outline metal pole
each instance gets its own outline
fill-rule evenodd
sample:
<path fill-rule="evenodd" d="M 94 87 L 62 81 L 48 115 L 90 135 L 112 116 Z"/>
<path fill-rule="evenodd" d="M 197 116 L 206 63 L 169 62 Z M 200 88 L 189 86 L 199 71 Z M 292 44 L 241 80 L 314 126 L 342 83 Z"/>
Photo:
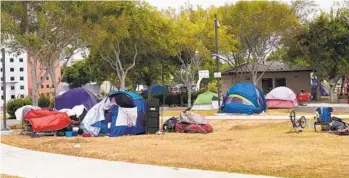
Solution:
<path fill-rule="evenodd" d="M 3 91 L 3 126 L 2 130 L 8 130 L 6 123 L 6 75 L 5 60 L 6 62 L 5 57 L 5 49 L 3 48 L 1 49 L 2 55 L 2 68 L 3 70 L 2 75 L 3 79 L 2 83 Z"/>
<path fill-rule="evenodd" d="M 162 96 L 163 94 L 162 98 L 163 102 L 161 110 L 161 121 L 160 128 L 161 126 L 160 130 L 163 131 L 162 128 L 163 122 L 164 112 L 163 114 L 165 102 L 165 95 L 166 91 L 164 89 Z M 161 72 L 162 82 L 162 86 L 165 88 L 164 82 L 165 84 L 164 79 L 163 68 L 163 64 L 161 61 Z"/>
<path fill-rule="evenodd" d="M 217 14 L 214 14 L 214 18 L 215 32 L 215 36 L 216 52 L 216 71 L 219 72 L 219 59 L 218 42 L 218 25 Z M 221 104 L 220 91 L 220 81 L 218 77 L 217 82 L 218 98 L 218 103 L 219 109 Z"/>

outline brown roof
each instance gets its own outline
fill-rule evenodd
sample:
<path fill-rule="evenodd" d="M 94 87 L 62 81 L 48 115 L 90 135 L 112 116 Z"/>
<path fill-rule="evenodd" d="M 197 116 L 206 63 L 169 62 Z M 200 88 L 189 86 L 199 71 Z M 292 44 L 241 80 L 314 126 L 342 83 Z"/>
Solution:
<path fill-rule="evenodd" d="M 298 66 L 293 64 L 288 64 L 284 62 L 280 61 L 267 61 L 263 64 L 259 64 L 257 67 L 257 71 L 260 72 L 282 72 L 301 71 L 313 71 L 313 69 L 311 68 Z M 248 63 L 250 64 L 244 64 L 234 68 L 232 68 L 221 73 L 224 74 L 229 74 L 243 72 L 250 72 L 252 67 L 253 67 L 252 64 Z"/>

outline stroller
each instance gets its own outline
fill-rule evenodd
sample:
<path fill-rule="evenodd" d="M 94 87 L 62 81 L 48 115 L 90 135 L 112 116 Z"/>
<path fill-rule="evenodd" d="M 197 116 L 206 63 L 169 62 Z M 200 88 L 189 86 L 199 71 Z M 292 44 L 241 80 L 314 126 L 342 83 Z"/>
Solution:
<path fill-rule="evenodd" d="M 187 112 L 192 108 L 187 108 L 187 109 L 181 112 L 179 118 L 180 119 L 173 117 L 166 121 L 163 126 L 163 130 L 168 132 L 169 131 L 173 131 L 185 133 L 211 133 L 213 130 L 212 126 L 211 126 L 205 118 L 206 117 L 191 112 Z"/>

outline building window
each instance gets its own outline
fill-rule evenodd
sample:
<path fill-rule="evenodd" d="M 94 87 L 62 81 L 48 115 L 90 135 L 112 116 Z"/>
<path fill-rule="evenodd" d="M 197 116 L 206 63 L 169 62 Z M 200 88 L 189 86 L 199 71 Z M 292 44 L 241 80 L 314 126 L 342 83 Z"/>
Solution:
<path fill-rule="evenodd" d="M 44 85 L 41 85 L 41 88 L 44 88 Z"/>
<path fill-rule="evenodd" d="M 14 59 L 12 58 L 10 58 L 10 62 L 14 62 Z"/>
<path fill-rule="evenodd" d="M 286 79 L 284 78 L 276 78 L 275 81 L 275 88 L 278 87 L 282 86 L 286 86 Z"/>
<path fill-rule="evenodd" d="M 22 95 L 20 95 L 21 98 L 25 98 L 24 97 L 23 93 Z"/>
<path fill-rule="evenodd" d="M 20 88 L 22 90 L 24 90 L 24 85 L 21 85 Z"/>
<path fill-rule="evenodd" d="M 1 81 L 3 81 L 3 77 L 1 77 Z"/>
<path fill-rule="evenodd" d="M 20 81 L 23 81 L 24 79 L 24 77 L 22 75 L 20 78 Z"/>
<path fill-rule="evenodd" d="M 40 80 L 43 80 L 43 77 L 41 77 Z"/>
<path fill-rule="evenodd" d="M 11 90 L 15 90 L 15 86 L 11 86 Z"/>
<path fill-rule="evenodd" d="M 46 77 L 46 80 L 49 80 L 49 77 Z"/>
<path fill-rule="evenodd" d="M 4 98 L 4 96 L 1 96 L 2 101 Z"/>
<path fill-rule="evenodd" d="M 46 85 L 46 88 L 50 88 L 50 86 L 48 85 Z"/>
<path fill-rule="evenodd" d="M 23 58 L 19 58 L 19 62 L 23 62 Z"/>
<path fill-rule="evenodd" d="M 264 93 L 269 93 L 273 88 L 273 79 L 271 78 L 263 78 L 262 81 L 262 88 Z"/>
<path fill-rule="evenodd" d="M 11 99 L 15 99 L 15 95 L 11 95 Z"/>
<path fill-rule="evenodd" d="M 3 70 L 1 67 L 0 71 L 2 72 Z"/>
<path fill-rule="evenodd" d="M 20 72 L 23 72 L 24 70 L 24 68 L 20 68 Z"/>
<path fill-rule="evenodd" d="M 10 68 L 10 72 L 14 72 L 14 68 Z"/>
<path fill-rule="evenodd" d="M 12 78 L 11 76 L 10 81 L 14 81 L 15 80 L 13 76 Z"/>

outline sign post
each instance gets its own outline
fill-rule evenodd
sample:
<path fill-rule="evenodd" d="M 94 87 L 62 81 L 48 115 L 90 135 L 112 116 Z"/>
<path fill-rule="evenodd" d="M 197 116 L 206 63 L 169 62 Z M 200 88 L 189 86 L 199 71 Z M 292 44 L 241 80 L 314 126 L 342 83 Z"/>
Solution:
<path fill-rule="evenodd" d="M 198 70 L 199 76 L 199 81 L 198 79 L 197 84 L 196 87 L 198 91 L 200 88 L 200 83 L 203 78 L 209 78 L 209 70 L 200 70 L 199 72 Z"/>
<path fill-rule="evenodd" d="M 3 68 L 2 76 L 3 80 L 2 82 L 3 92 L 2 96 L 3 94 L 3 127 L 1 129 L 2 131 L 6 131 L 8 130 L 6 120 L 6 112 L 7 114 L 6 109 L 7 111 L 6 106 L 6 70 L 5 65 L 6 67 L 5 63 L 6 59 L 5 61 L 5 49 L 3 48 L 1 49 L 2 55 L 1 61 L 2 63 L 2 70 Z"/>

